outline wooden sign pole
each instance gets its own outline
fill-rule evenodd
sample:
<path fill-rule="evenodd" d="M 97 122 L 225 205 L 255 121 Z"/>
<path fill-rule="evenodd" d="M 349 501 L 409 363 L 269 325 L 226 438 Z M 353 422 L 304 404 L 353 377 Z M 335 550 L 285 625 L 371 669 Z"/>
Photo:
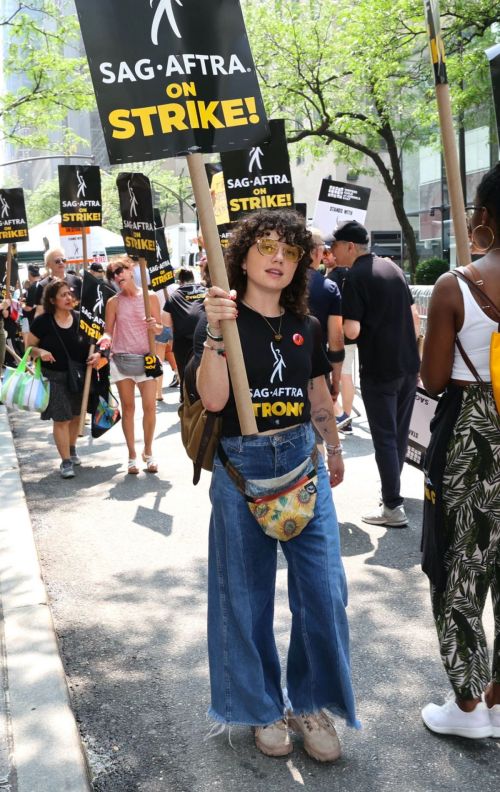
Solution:
<path fill-rule="evenodd" d="M 87 366 L 85 374 L 84 388 L 83 389 L 80 417 L 79 430 L 79 436 L 84 436 L 84 431 L 85 419 L 86 415 L 91 385 L 92 370 L 91 366 Z M 87 236 L 85 227 L 82 227 L 82 253 L 84 270 L 86 271 L 88 267 L 88 257 Z M 89 356 L 94 354 L 96 346 L 94 343 L 89 346 Z"/>
<path fill-rule="evenodd" d="M 436 95 L 440 124 L 446 173 L 453 226 L 456 242 L 457 258 L 459 266 L 465 266 L 471 263 L 470 245 L 465 214 L 465 208 L 455 136 L 453 124 L 449 87 L 448 83 L 441 83 L 436 85 Z"/>
<path fill-rule="evenodd" d="M 144 257 L 140 257 L 139 260 L 141 280 L 145 313 L 146 319 L 151 318 L 150 300 L 149 297 L 147 277 L 147 262 Z M 155 331 L 148 329 L 149 353 L 155 358 L 156 352 Z"/>
<path fill-rule="evenodd" d="M 219 236 L 214 214 L 212 200 L 202 155 L 197 153 L 186 156 L 206 251 L 211 280 L 213 284 L 229 292 L 229 284 Z M 250 396 L 250 391 L 236 322 L 227 320 L 222 322 L 222 331 L 230 375 L 242 434 L 248 435 L 257 434 L 257 427 Z"/>

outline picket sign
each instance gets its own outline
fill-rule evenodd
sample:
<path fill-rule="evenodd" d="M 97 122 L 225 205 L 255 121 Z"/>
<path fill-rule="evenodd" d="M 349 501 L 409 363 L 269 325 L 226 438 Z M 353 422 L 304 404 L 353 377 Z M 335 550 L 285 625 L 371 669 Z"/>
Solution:
<path fill-rule="evenodd" d="M 207 176 L 202 155 L 195 152 L 187 157 L 187 161 L 206 251 L 211 280 L 214 285 L 229 292 L 229 285 Z M 235 321 L 225 320 L 222 324 L 222 332 L 226 354 L 242 435 L 257 434 L 257 426 L 250 396 L 250 390 L 237 327 Z"/>
<path fill-rule="evenodd" d="M 415 401 L 409 428 L 408 446 L 405 457 L 405 461 L 409 464 L 423 471 L 425 454 L 431 439 L 430 424 L 436 410 L 438 399 L 427 394 L 423 388 L 418 387 L 415 396 Z"/>

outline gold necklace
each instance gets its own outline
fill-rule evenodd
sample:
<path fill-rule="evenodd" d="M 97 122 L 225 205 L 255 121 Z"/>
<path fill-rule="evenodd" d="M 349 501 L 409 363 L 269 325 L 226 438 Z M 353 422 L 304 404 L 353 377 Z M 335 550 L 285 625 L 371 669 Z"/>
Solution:
<path fill-rule="evenodd" d="M 285 312 L 284 309 L 280 309 L 279 325 L 277 331 L 276 330 L 264 315 L 248 303 L 242 300 L 241 302 L 246 306 L 255 312 L 258 313 L 270 328 L 274 336 L 275 341 L 279 343 L 283 337 L 281 333 L 282 320 Z"/>

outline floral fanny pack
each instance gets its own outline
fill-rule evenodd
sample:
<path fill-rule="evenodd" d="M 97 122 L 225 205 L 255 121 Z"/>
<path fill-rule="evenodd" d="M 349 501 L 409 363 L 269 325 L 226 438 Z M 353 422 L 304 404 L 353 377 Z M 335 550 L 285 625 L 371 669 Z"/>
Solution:
<path fill-rule="evenodd" d="M 277 478 L 254 480 L 245 480 L 241 474 L 231 463 L 220 443 L 216 452 L 228 474 L 244 497 L 251 512 L 266 535 L 281 541 L 287 541 L 299 535 L 307 525 L 313 516 L 317 497 L 317 469 L 318 453 L 316 447 L 311 456 L 287 474 Z"/>

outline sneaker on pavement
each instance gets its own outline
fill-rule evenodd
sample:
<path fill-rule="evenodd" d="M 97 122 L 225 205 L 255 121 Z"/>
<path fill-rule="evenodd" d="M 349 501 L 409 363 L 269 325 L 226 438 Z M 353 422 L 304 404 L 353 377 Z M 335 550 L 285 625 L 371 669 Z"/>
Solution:
<path fill-rule="evenodd" d="M 275 757 L 287 755 L 293 751 L 293 744 L 287 726 L 286 720 L 282 719 L 274 723 L 263 727 L 255 727 L 255 743 L 257 748 L 266 755 Z"/>
<path fill-rule="evenodd" d="M 398 506 L 392 509 L 382 504 L 372 513 L 361 516 L 363 522 L 375 525 L 383 525 L 391 527 L 402 527 L 408 525 L 408 520 L 403 506 Z"/>
<path fill-rule="evenodd" d="M 313 758 L 321 762 L 336 761 L 341 755 L 341 746 L 332 720 L 325 710 L 321 710 L 320 712 L 308 715 L 297 715 L 290 713 L 288 721 L 290 728 L 298 734 L 302 735 L 306 752 Z"/>
<path fill-rule="evenodd" d="M 71 447 L 70 448 L 70 459 L 73 465 L 76 466 L 80 466 L 81 464 L 81 459 L 78 454 L 76 449 L 77 448 L 73 446 Z"/>
<path fill-rule="evenodd" d="M 500 703 L 488 709 L 490 720 L 491 729 L 492 731 L 491 736 L 495 738 L 500 738 Z"/>
<path fill-rule="evenodd" d="M 453 735 L 472 739 L 483 738 L 492 736 L 492 728 L 489 711 L 485 703 L 480 701 L 472 712 L 464 712 L 456 703 L 455 699 L 451 699 L 441 706 L 431 703 L 422 709 L 421 715 L 424 723 L 428 729 L 438 734 Z"/>
<path fill-rule="evenodd" d="M 62 478 L 66 479 L 73 478 L 75 475 L 73 465 L 71 459 L 67 459 L 62 461 L 60 465 L 60 474 Z"/>
<path fill-rule="evenodd" d="M 177 374 L 174 374 L 172 381 L 170 383 L 167 387 L 170 388 L 174 388 L 179 387 L 180 382 Z"/>

